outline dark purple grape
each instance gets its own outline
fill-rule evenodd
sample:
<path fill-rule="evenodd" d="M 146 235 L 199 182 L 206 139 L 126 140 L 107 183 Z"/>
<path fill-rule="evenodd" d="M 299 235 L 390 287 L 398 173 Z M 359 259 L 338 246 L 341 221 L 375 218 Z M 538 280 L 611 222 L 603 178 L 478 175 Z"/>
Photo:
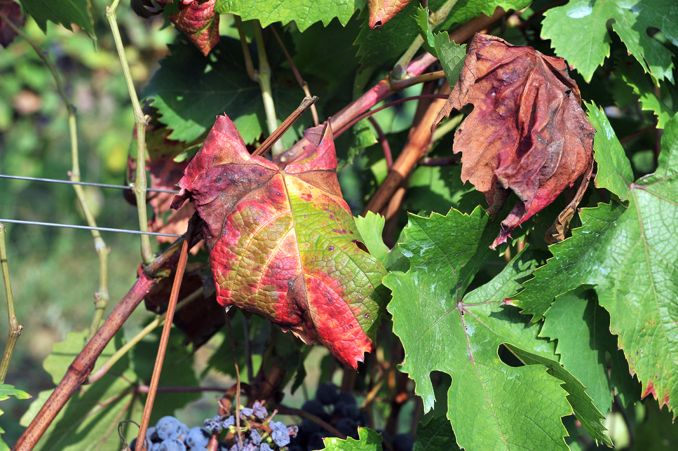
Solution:
<path fill-rule="evenodd" d="M 186 451 L 186 447 L 183 442 L 176 438 L 167 439 L 160 443 L 156 450 L 160 451 Z"/>
<path fill-rule="evenodd" d="M 414 443 L 414 440 L 411 434 L 401 433 L 395 436 L 393 440 L 393 445 L 394 451 L 412 451 Z"/>
<path fill-rule="evenodd" d="M 261 420 L 263 420 L 268 416 L 268 412 L 266 408 L 263 404 L 258 401 L 255 401 L 252 407 L 253 413 L 255 417 Z"/>
<path fill-rule="evenodd" d="M 323 383 L 318 386 L 316 393 L 316 399 L 325 406 L 334 404 L 339 398 L 339 390 L 337 386 L 333 384 Z"/>
<path fill-rule="evenodd" d="M 207 419 L 204 422 L 204 427 L 208 432 L 210 434 L 216 434 L 220 433 L 223 428 L 222 423 L 221 417 L 218 416 L 213 418 Z"/>
<path fill-rule="evenodd" d="M 232 415 L 228 417 L 221 422 L 221 427 L 224 429 L 226 429 L 234 425 L 235 425 L 235 417 Z"/>
<path fill-rule="evenodd" d="M 260 444 L 259 451 L 273 451 L 273 449 L 266 443 Z M 290 450 L 291 451 L 291 447 Z"/>
<path fill-rule="evenodd" d="M 185 444 L 192 450 L 201 450 L 207 447 L 209 440 L 210 435 L 207 431 L 199 427 L 195 427 L 190 429 L 185 439 Z"/>
<path fill-rule="evenodd" d="M 356 405 L 357 407 L 357 402 L 355 398 L 352 394 L 348 392 L 344 391 L 340 392 L 337 398 L 336 403 L 342 403 L 350 405 Z"/>
<path fill-rule="evenodd" d="M 302 410 L 303 410 L 311 414 L 326 420 L 327 418 L 327 413 L 326 413 L 323 405 L 319 401 L 313 400 L 307 400 L 302 406 Z"/>
<path fill-rule="evenodd" d="M 335 424 L 336 429 L 343 434 L 350 437 L 357 439 L 358 437 L 357 427 L 357 423 L 353 419 L 347 418 L 340 418 Z"/>
<path fill-rule="evenodd" d="M 241 416 L 239 417 L 245 419 L 243 418 L 249 417 L 253 415 L 253 409 L 248 407 L 245 407 L 240 410 L 240 411 Z"/>
<path fill-rule="evenodd" d="M 136 443 L 137 439 L 135 438 L 129 443 L 128 448 L 132 451 L 134 451 L 136 447 Z"/>
<path fill-rule="evenodd" d="M 336 404 L 333 412 L 333 416 L 337 418 L 349 418 L 356 421 L 360 419 L 360 411 L 357 406 L 358 405 L 345 403 L 340 401 Z"/>
<path fill-rule="evenodd" d="M 185 435 L 188 431 L 187 426 L 182 423 L 177 419 L 171 416 L 165 416 L 158 421 L 156 425 L 156 431 L 159 438 L 164 441 L 171 439 L 179 438 L 181 435 Z"/>
<path fill-rule="evenodd" d="M 324 434 L 320 433 L 314 433 L 314 434 L 310 436 L 307 445 L 307 450 L 320 450 L 324 448 L 324 441 L 323 443 Z"/>
<path fill-rule="evenodd" d="M 271 437 L 277 446 L 282 447 L 287 446 L 290 442 L 290 436 L 288 431 L 287 426 L 280 422 L 272 421 L 268 424 L 271 429 Z"/>
<path fill-rule="evenodd" d="M 261 443 L 261 437 L 260 433 L 257 430 L 253 429 L 249 432 L 249 437 L 250 441 L 256 445 L 260 445 Z"/>

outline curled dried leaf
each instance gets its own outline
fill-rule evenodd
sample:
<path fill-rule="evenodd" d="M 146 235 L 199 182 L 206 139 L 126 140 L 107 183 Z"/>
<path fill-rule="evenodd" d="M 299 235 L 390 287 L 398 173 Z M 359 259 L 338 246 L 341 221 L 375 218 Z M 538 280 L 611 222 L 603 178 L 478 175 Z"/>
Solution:
<path fill-rule="evenodd" d="M 553 202 L 564 189 L 573 185 L 591 166 L 594 130 L 581 107 L 581 99 L 578 87 L 568 74 L 566 62 L 560 58 L 546 56 L 529 47 L 514 46 L 499 38 L 478 33 L 471 43 L 459 80 L 440 116 L 447 115 L 454 109 L 459 110 L 467 104 L 473 105 L 473 110 L 459 127 L 455 135 L 453 153 L 462 153 L 462 181 L 469 181 L 480 191 L 484 193 L 492 211 L 497 211 L 511 189 L 520 200 L 502 223 L 502 229 L 492 248 L 506 241 L 514 229 Z"/>
<path fill-rule="evenodd" d="M 181 0 L 178 5 L 179 11 L 171 16 L 170 19 L 179 30 L 183 32 L 198 49 L 206 56 L 216 46 L 219 41 L 219 14 L 215 12 L 215 8 L 216 0 Z"/>
<path fill-rule="evenodd" d="M 410 3 L 410 0 L 369 0 L 369 27 L 372 29 L 381 27 L 384 25 Z"/>
<path fill-rule="evenodd" d="M 290 163 L 275 163 L 260 156 L 250 155 L 233 123 L 225 115 L 218 117 L 202 148 L 189 164 L 181 181 L 182 194 L 176 198 L 175 206 L 180 205 L 185 197 L 190 199 L 204 222 L 203 233 L 210 251 L 210 263 L 216 286 L 218 302 L 225 306 L 235 306 L 264 316 L 307 342 L 318 342 L 326 346 L 341 362 L 354 368 L 372 348 L 371 336 L 375 330 L 380 311 L 376 290 L 385 271 L 376 259 L 360 248 L 359 235 L 348 206 L 342 197 L 336 173 L 336 154 L 330 126 L 324 125 L 312 128 L 305 134 L 310 144 Z"/>

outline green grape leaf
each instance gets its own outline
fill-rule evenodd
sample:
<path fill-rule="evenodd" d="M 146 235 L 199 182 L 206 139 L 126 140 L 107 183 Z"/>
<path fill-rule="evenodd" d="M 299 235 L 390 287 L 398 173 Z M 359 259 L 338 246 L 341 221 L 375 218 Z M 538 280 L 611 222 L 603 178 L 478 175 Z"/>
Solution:
<path fill-rule="evenodd" d="M 633 180 L 633 172 L 629 161 L 626 156 L 625 152 L 603 110 L 592 103 L 586 103 L 589 120 L 596 130 L 594 138 L 594 158 L 598 166 L 595 182 L 596 187 L 606 189 L 617 195 L 622 200 L 628 200 L 630 184 Z"/>
<path fill-rule="evenodd" d="M 138 430 L 136 426 L 123 421 L 132 418 L 140 418 L 143 410 L 144 396 L 137 391 L 140 385 L 149 384 L 158 341 L 156 334 L 153 339 L 142 342 L 130 352 L 124 356 L 99 380 L 75 393 L 49 427 L 35 450 L 77 450 L 118 451 L 121 445 L 117 427 L 120 423 L 120 432 L 130 440 Z M 159 386 L 197 386 L 198 382 L 192 370 L 193 357 L 182 343 L 182 338 L 177 335 L 171 337 L 164 368 L 182 368 L 182 371 L 163 371 Z M 55 384 L 59 382 L 87 340 L 88 331 L 69 333 L 62 342 L 55 344 L 51 353 L 44 361 L 43 367 L 50 375 Z M 158 394 L 152 417 L 153 421 L 198 398 L 199 394 L 194 393 Z M 123 333 L 118 333 L 106 347 L 97 361 L 93 374 L 118 350 L 125 344 Z M 40 393 L 21 419 L 21 424 L 25 426 L 33 419 L 53 390 L 47 390 Z"/>
<path fill-rule="evenodd" d="M 73 30 L 72 25 L 75 24 L 84 30 L 92 39 L 96 39 L 94 28 L 94 23 L 91 0 L 64 0 L 60 1 L 48 0 L 20 0 L 25 12 L 33 18 L 42 30 L 46 32 L 48 21 L 62 25 L 70 30 Z"/>
<path fill-rule="evenodd" d="M 448 166 L 420 166 L 415 169 L 408 182 L 408 189 L 405 204 L 408 211 L 416 212 L 435 212 L 443 214 L 447 212 L 452 208 L 469 213 L 478 205 L 484 202 L 483 194 L 472 188 L 471 184 L 466 184 L 461 181 L 461 165 L 450 165 Z"/>
<path fill-rule="evenodd" d="M 320 21 L 324 25 L 328 25 L 334 18 L 338 19 L 342 25 L 346 24 L 356 10 L 362 8 L 365 0 L 217 0 L 215 10 L 220 13 L 231 13 L 241 16 L 243 20 L 259 20 L 261 26 L 265 27 L 275 22 L 281 22 L 285 25 L 291 22 L 295 22 L 299 30 L 303 31 L 315 23 Z"/>
<path fill-rule="evenodd" d="M 675 234 L 674 225 L 678 219 L 678 209 L 675 200 L 678 196 L 678 116 L 666 124 L 657 171 L 628 185 L 628 206 L 616 204 L 603 204 L 580 211 L 582 226 L 574 230 L 571 238 L 550 247 L 553 257 L 542 267 L 535 271 L 534 278 L 525 283 L 525 290 L 518 295 L 517 302 L 524 312 L 539 318 L 546 313 L 556 296 L 581 286 L 593 286 L 598 296 L 599 303 L 610 314 L 610 331 L 618 337 L 619 347 L 623 350 L 633 374 L 637 375 L 642 385 L 643 396 L 651 395 L 675 412 L 678 389 L 678 372 L 674 369 L 678 358 L 678 312 L 673 294 L 678 291 L 678 279 L 675 272 L 678 267 L 678 251 L 670 244 Z M 600 166 L 613 160 L 607 158 L 599 162 L 599 170 L 613 171 Z"/>
<path fill-rule="evenodd" d="M 211 52 L 210 57 L 204 57 L 194 46 L 183 40 L 169 46 L 170 54 L 160 62 L 160 68 L 153 76 L 144 92 L 145 96 L 158 111 L 160 122 L 166 125 L 171 131 L 168 139 L 187 142 L 195 141 L 210 128 L 216 116 L 225 112 L 233 119 L 247 144 L 253 142 L 266 130 L 264 113 L 259 86 L 248 78 L 244 66 L 241 46 L 237 40 L 222 37 L 219 43 Z M 278 114 L 283 117 L 289 114 L 298 105 L 299 97 L 298 89 L 284 88 L 275 85 L 273 94 Z"/>
<path fill-rule="evenodd" d="M 637 96 L 642 110 L 652 112 L 657 120 L 657 128 L 663 129 L 674 113 L 675 109 L 670 107 L 666 99 L 665 91 L 671 89 L 668 84 L 661 84 L 658 89 L 658 94 L 655 90 L 647 75 L 643 73 L 641 69 L 636 63 L 631 66 L 618 67 L 617 74 L 631 89 L 633 93 Z"/>
<path fill-rule="evenodd" d="M 343 440 L 336 437 L 324 438 L 323 440 L 325 445 L 324 450 L 333 451 L 382 451 L 382 440 L 380 434 L 373 430 L 361 427 L 358 430 L 359 437 L 356 439 L 349 437 Z"/>
<path fill-rule="evenodd" d="M 381 310 L 378 289 L 385 270 L 382 264 L 361 247 L 359 234 L 349 208 L 342 196 L 336 173 L 336 156 L 331 127 L 326 123 L 307 130 L 305 136 L 309 143 L 296 158 L 279 165 L 263 157 L 250 154 L 233 123 L 224 115 L 218 117 L 202 148 L 189 164 L 179 184 L 183 195 L 176 200 L 190 199 L 204 222 L 203 233 L 210 252 L 210 263 L 217 290 L 217 301 L 225 306 L 234 306 L 259 314 L 293 333 L 306 343 L 317 342 L 325 346 L 343 363 L 354 368 L 372 348 L 372 340 L 377 328 Z"/>
<path fill-rule="evenodd" d="M 363 216 L 359 216 L 355 217 L 356 227 L 364 243 L 371 255 L 381 262 L 385 264 L 386 257 L 390 250 L 383 241 L 382 235 L 385 223 L 385 219 L 382 215 L 369 211 Z"/>
<path fill-rule="evenodd" d="M 584 292 L 574 291 L 558 297 L 545 315 L 545 319 L 540 333 L 541 337 L 557 340 L 556 353 L 560 355 L 560 363 L 583 383 L 600 412 L 607 413 L 613 401 L 611 384 L 607 376 L 606 352 L 617 353 L 615 338 L 609 334 L 607 314 L 594 303 L 589 301 Z"/>
<path fill-rule="evenodd" d="M 448 33 L 444 32 L 433 33 L 429 20 L 429 13 L 427 8 L 419 7 L 415 13 L 414 19 L 419 27 L 420 33 L 424 40 L 424 47 L 438 58 L 449 82 L 452 87 L 456 84 L 466 56 L 466 44 L 460 45 L 450 40 Z"/>
<path fill-rule="evenodd" d="M 10 398 L 15 398 L 19 400 L 25 400 L 31 398 L 31 395 L 23 390 L 17 388 L 12 385 L 6 384 L 0 384 L 0 402 L 6 400 Z M 1 436 L 5 433 L 4 428 L 0 427 L 0 451 L 9 450 L 9 446 L 5 443 Z M 3 410 L 0 408 L 0 416 L 4 414 Z"/>
<path fill-rule="evenodd" d="M 658 28 L 671 43 L 678 46 L 678 4 L 672 0 L 634 0 L 626 2 L 597 0 L 593 2 L 586 0 L 571 0 L 568 4 L 547 10 L 543 21 L 542 38 L 550 40 L 557 54 L 573 65 L 586 81 L 590 81 L 595 70 L 609 56 L 611 39 L 608 34 L 607 23 L 612 20 L 612 28 L 625 45 L 628 51 L 653 78 L 655 82 L 666 80 L 673 82 L 673 71 L 672 52 L 646 31 L 650 28 Z"/>
<path fill-rule="evenodd" d="M 477 271 L 481 258 L 495 230 L 486 229 L 487 217 L 479 208 L 467 216 L 452 209 L 445 217 L 434 213 L 429 218 L 412 215 L 397 247 L 409 261 L 407 273 L 393 271 L 384 278 L 384 285 L 392 291 L 392 300 L 387 307 L 393 318 L 393 330 L 403 344 L 406 355 L 401 367 L 415 382 L 415 393 L 422 398 L 425 412 L 432 409 L 436 399 L 430 375 L 434 371 L 445 372 L 453 378 L 448 394 L 448 417 L 451 423 L 459 446 L 466 449 L 508 449 L 517 443 L 526 448 L 567 449 L 564 439 L 566 433 L 561 418 L 575 411 L 585 424 L 598 425 L 591 429 L 602 441 L 605 437 L 600 424 L 603 417 L 595 408 L 580 383 L 559 364 L 550 344 L 537 336 L 538 327 L 528 325 L 507 301 L 519 290 L 521 280 L 532 272 L 532 263 L 523 260 L 523 253 L 516 257 L 491 281 L 468 293 L 466 289 Z M 498 356 L 502 344 L 526 365 L 517 367 L 507 365 Z M 514 413 L 537 411 L 540 415 L 528 418 Z"/>

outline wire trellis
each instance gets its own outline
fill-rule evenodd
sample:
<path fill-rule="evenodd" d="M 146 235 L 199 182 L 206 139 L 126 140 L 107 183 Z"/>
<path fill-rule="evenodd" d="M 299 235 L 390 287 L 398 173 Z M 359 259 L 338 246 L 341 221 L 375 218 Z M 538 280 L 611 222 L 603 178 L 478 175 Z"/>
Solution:
<path fill-rule="evenodd" d="M 5 223 L 60 228 L 66 228 L 84 230 L 131 234 L 140 235 L 146 235 L 162 237 L 179 237 L 179 234 L 145 231 L 107 227 L 97 227 L 82 225 L 57 223 L 41 221 L 25 220 L 6 218 L 0 218 L 0 223 Z M 119 185 L 94 182 L 87 182 L 26 176 L 0 174 L 0 179 L 20 180 L 55 184 L 89 186 L 107 189 L 134 190 L 134 185 Z M 146 191 L 159 193 L 178 194 L 180 191 L 163 188 L 151 188 L 146 188 Z"/>

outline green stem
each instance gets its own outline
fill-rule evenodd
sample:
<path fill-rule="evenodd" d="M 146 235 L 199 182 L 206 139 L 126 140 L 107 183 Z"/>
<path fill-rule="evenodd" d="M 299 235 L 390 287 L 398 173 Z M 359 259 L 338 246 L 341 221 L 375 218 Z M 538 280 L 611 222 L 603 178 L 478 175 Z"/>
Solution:
<path fill-rule="evenodd" d="M 99 380 L 123 357 L 134 347 L 157 328 L 163 325 L 166 318 L 166 313 L 155 318 L 133 337 L 111 355 L 105 363 L 93 374 L 88 377 L 86 384 L 91 384 Z M 178 312 L 202 297 L 204 289 L 200 288 L 189 295 L 180 302 L 177 307 Z"/>
<path fill-rule="evenodd" d="M 432 136 L 431 141 L 436 142 L 453 130 L 456 129 L 461 122 L 465 115 L 460 114 L 454 116 L 435 129 Z"/>
<path fill-rule="evenodd" d="M 2 269 L 2 274 L 5 290 L 5 294 L 7 303 L 9 332 L 7 341 L 0 365 L 0 384 L 4 383 L 7 373 L 14 348 L 18 339 L 21 334 L 23 327 L 16 318 L 13 299 L 13 294 L 11 286 L 5 236 L 5 229 L 4 224 L 0 223 L 0 265 Z"/>
<path fill-rule="evenodd" d="M 69 175 L 70 180 L 77 182 L 81 181 L 80 170 L 76 107 L 70 101 L 65 91 L 65 87 L 60 74 L 55 66 L 46 53 L 6 16 L 0 14 L 0 19 L 6 22 L 8 26 L 29 44 L 50 72 L 57 88 L 57 92 L 66 108 L 68 116 L 68 124 L 71 153 L 71 169 Z M 110 251 L 98 230 L 92 230 L 91 232 L 99 261 L 99 286 L 95 296 L 95 313 L 90 328 L 90 337 L 94 334 L 102 321 L 106 306 L 109 300 L 108 281 L 108 255 Z M 78 185 L 72 185 L 86 222 L 91 227 L 97 227 L 96 220 L 89 207 L 83 187 Z"/>
<path fill-rule="evenodd" d="M 115 14 L 120 0 L 114 0 L 106 9 L 106 17 L 111 29 L 117 53 L 119 58 L 132 106 L 135 124 L 137 149 L 136 170 L 134 186 L 134 192 L 136 200 L 139 224 L 139 229 L 143 232 L 148 231 L 148 220 L 146 200 L 147 181 L 146 176 L 146 144 L 145 140 L 146 118 L 142 110 L 134 85 Z M 142 233 L 140 237 L 141 243 L 141 256 L 144 264 L 150 263 L 154 257 L 149 236 Z"/>
<path fill-rule="evenodd" d="M 278 127 L 278 122 L 272 93 L 271 78 L 271 71 L 267 56 L 261 28 L 257 22 L 254 28 L 254 36 L 257 47 L 258 59 L 258 80 L 261 90 L 268 130 L 271 135 Z M 281 140 L 277 140 L 272 146 L 272 154 L 274 158 L 285 151 Z"/>

